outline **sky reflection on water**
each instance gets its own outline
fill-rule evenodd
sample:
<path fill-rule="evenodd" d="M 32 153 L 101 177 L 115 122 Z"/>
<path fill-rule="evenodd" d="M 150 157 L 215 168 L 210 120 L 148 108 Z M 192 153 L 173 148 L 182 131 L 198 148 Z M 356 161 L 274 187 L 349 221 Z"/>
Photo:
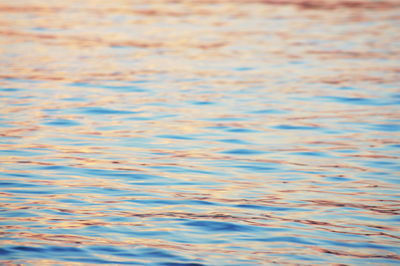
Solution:
<path fill-rule="evenodd" d="M 399 111 L 399 48 L 398 44 L 399 6 L 396 1 L 161 1 L 87 1 L 49 2 L 25 0 L 17 2 L 5 1 L 0 3 L 0 90 L 1 222 L 0 263 L 6 265 L 95 265 L 99 264 L 136 265 L 265 265 L 273 264 L 322 265 L 398 264 L 400 260 L 399 248 Z"/>

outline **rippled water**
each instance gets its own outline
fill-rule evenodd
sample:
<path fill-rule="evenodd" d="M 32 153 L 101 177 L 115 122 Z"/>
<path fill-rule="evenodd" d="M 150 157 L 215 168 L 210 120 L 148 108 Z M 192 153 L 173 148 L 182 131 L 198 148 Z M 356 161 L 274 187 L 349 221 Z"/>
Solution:
<path fill-rule="evenodd" d="M 1 265 L 89 265 L 104 264 L 125 265 L 286 265 L 383 265 L 400 263 L 399 204 L 400 91 L 399 46 L 400 7 L 398 1 L 156 1 L 101 0 L 79 1 L 2 0 L 0 4 L 1 188 Z"/>

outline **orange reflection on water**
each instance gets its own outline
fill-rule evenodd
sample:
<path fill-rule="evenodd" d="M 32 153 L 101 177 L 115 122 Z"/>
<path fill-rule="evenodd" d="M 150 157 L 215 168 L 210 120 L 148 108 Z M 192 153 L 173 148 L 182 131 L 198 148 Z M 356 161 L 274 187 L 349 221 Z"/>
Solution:
<path fill-rule="evenodd" d="M 0 193 L 4 255 L 21 258 L 0 260 L 3 265 L 16 263 L 46 265 L 59 264 L 78 265 L 85 259 L 90 263 L 127 263 L 189 262 L 213 265 L 247 264 L 370 263 L 398 263 L 398 227 L 395 223 L 399 203 L 396 198 L 398 167 L 398 69 L 399 53 L 397 45 L 399 4 L 395 1 L 307 1 L 301 0 L 203 1 L 90 1 L 46 2 L 35 0 L 0 3 L 0 67 L 2 183 L 4 191 Z M 51 247 L 76 247 L 73 255 Z"/>

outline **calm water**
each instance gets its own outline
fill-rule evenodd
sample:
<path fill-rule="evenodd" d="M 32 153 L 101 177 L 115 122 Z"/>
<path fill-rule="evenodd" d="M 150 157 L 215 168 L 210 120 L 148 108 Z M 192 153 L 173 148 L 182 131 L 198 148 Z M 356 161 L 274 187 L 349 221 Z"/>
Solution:
<path fill-rule="evenodd" d="M 0 264 L 5 265 L 270 265 L 395 265 L 400 263 L 399 203 L 400 59 L 400 7 L 397 1 L 161 1 L 96 0 L 84 1 L 0 0 L 0 53 L 1 235 Z"/>

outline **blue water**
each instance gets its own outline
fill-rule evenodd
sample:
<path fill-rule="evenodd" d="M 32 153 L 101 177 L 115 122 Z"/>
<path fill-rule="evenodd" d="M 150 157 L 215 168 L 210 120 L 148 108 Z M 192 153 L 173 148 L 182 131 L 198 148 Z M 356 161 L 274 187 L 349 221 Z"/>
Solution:
<path fill-rule="evenodd" d="M 0 130 L 1 186 L 0 197 L 1 232 L 0 264 L 9 265 L 308 265 L 396 265 L 400 263 L 399 192 L 399 48 L 397 39 L 399 6 L 393 1 L 379 3 L 365 0 L 353 5 L 345 1 L 309 3 L 292 1 L 276 3 L 269 1 L 126 1 L 50 2 L 24 0 L 16 2 L 4 1 L 0 3 Z"/>

